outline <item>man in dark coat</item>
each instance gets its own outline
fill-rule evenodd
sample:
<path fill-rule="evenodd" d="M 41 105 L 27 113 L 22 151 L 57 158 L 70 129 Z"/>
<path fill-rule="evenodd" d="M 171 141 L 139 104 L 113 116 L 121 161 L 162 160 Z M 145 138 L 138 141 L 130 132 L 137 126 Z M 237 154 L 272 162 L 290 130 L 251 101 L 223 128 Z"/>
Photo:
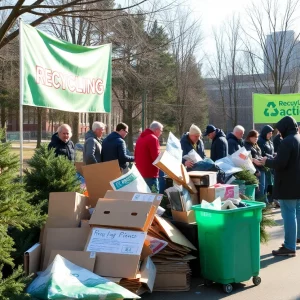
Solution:
<path fill-rule="evenodd" d="M 48 146 L 48 150 L 54 148 L 55 155 L 58 156 L 62 155 L 69 159 L 70 161 L 74 161 L 75 159 L 75 154 L 74 145 L 72 141 L 70 139 L 72 136 L 72 132 L 71 127 L 67 124 L 61 124 L 63 125 L 59 126 L 57 132 L 52 136 L 51 141 Z"/>
<path fill-rule="evenodd" d="M 214 161 L 215 161 L 222 158 L 227 156 L 228 154 L 228 142 L 227 142 L 225 133 L 220 129 L 215 127 L 214 125 L 207 125 L 206 130 L 203 135 L 208 137 L 208 138 L 212 140 L 210 158 Z"/>
<path fill-rule="evenodd" d="M 245 130 L 241 125 L 238 125 L 234 127 L 233 132 L 232 132 L 227 135 L 228 149 L 228 154 L 232 154 L 238 150 L 243 147 L 243 137 Z"/>
<path fill-rule="evenodd" d="M 275 199 L 279 199 L 284 225 L 285 238 L 284 243 L 278 250 L 271 251 L 274 256 L 296 256 L 296 243 L 300 241 L 300 171 L 300 136 L 298 132 L 298 126 L 294 118 L 287 116 L 279 121 L 276 126 L 283 139 L 280 145 L 279 150 L 275 158 L 264 157 L 263 161 L 266 167 L 273 168 L 275 171 L 275 182 L 273 191 Z"/>
<path fill-rule="evenodd" d="M 86 165 L 93 164 L 101 162 L 102 138 L 102 136 L 105 131 L 106 126 L 104 123 L 95 121 L 92 125 L 92 129 L 87 132 L 85 136 L 84 150 L 83 153 L 83 161 L 84 161 Z"/>
<path fill-rule="evenodd" d="M 124 139 L 128 133 L 128 126 L 124 123 L 120 123 L 116 126 L 116 130 L 108 135 L 103 141 L 102 144 L 101 161 L 104 162 L 114 160 L 118 160 L 120 168 L 123 174 L 128 171 L 128 162 L 134 162 L 134 156 L 127 155 L 126 145 Z"/>
<path fill-rule="evenodd" d="M 193 149 L 199 154 L 202 159 L 206 157 L 203 140 L 202 142 L 201 137 L 201 133 L 202 135 L 200 128 L 194 124 L 192 124 L 188 132 L 183 135 L 180 141 L 182 150 L 183 151 L 182 156 L 183 156 L 187 154 Z M 193 162 L 188 160 L 182 159 L 182 163 L 189 168 L 193 168 Z"/>
<path fill-rule="evenodd" d="M 274 138 L 273 140 L 274 152 L 277 153 L 279 148 L 279 146 L 282 140 L 281 134 L 279 132 Z"/>

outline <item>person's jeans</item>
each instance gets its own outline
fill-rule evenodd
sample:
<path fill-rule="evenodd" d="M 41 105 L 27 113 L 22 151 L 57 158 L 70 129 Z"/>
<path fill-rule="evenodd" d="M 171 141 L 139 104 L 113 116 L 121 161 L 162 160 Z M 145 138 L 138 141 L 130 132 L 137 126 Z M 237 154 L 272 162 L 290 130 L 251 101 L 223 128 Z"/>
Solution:
<path fill-rule="evenodd" d="M 279 200 L 281 209 L 281 212 L 284 224 L 284 244 L 286 248 L 292 250 L 296 250 L 296 239 L 300 237 L 300 199 L 293 199 L 289 200 Z"/>
<path fill-rule="evenodd" d="M 266 193 L 266 188 L 267 190 L 266 183 L 266 173 L 264 171 L 260 171 L 260 176 L 258 177 L 259 183 L 259 190 L 257 194 L 257 198 L 261 201 L 266 201 L 264 202 L 268 203 L 268 201 Z"/>
<path fill-rule="evenodd" d="M 144 178 L 145 181 L 150 189 L 152 193 L 159 193 L 159 182 L 158 178 Z"/>

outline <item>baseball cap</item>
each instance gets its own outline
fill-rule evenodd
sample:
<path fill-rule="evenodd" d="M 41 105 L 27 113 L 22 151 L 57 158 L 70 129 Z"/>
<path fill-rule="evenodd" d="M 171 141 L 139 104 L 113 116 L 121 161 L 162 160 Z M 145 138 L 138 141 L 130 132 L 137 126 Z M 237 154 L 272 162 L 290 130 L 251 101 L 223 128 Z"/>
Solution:
<path fill-rule="evenodd" d="M 206 136 L 211 133 L 215 131 L 216 129 L 216 127 L 215 126 L 210 124 L 211 125 L 207 125 L 206 129 L 203 135 L 204 136 Z"/>

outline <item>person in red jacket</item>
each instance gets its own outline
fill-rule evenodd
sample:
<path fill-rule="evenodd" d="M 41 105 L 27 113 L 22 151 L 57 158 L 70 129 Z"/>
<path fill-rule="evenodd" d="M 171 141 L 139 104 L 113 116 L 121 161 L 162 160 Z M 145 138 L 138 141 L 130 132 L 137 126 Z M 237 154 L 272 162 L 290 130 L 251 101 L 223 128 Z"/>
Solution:
<path fill-rule="evenodd" d="M 159 173 L 159 169 L 152 164 L 156 159 L 160 153 L 160 149 L 159 138 L 162 133 L 163 129 L 163 125 L 157 121 L 153 121 L 147 129 L 142 132 L 138 139 L 136 143 L 135 152 L 135 160 L 136 166 L 152 192 L 158 193 L 159 189 L 159 179 L 158 181 Z"/>

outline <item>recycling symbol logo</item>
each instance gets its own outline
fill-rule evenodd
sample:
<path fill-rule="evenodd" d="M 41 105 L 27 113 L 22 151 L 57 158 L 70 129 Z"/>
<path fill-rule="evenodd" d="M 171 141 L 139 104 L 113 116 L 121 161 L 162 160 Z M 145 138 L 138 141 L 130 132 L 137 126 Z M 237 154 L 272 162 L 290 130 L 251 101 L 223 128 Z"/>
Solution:
<path fill-rule="evenodd" d="M 273 102 L 268 102 L 267 106 L 264 111 L 264 115 L 268 117 L 270 116 L 274 116 L 273 117 L 278 115 L 279 113 L 278 109 L 277 108 L 275 103 Z"/>

